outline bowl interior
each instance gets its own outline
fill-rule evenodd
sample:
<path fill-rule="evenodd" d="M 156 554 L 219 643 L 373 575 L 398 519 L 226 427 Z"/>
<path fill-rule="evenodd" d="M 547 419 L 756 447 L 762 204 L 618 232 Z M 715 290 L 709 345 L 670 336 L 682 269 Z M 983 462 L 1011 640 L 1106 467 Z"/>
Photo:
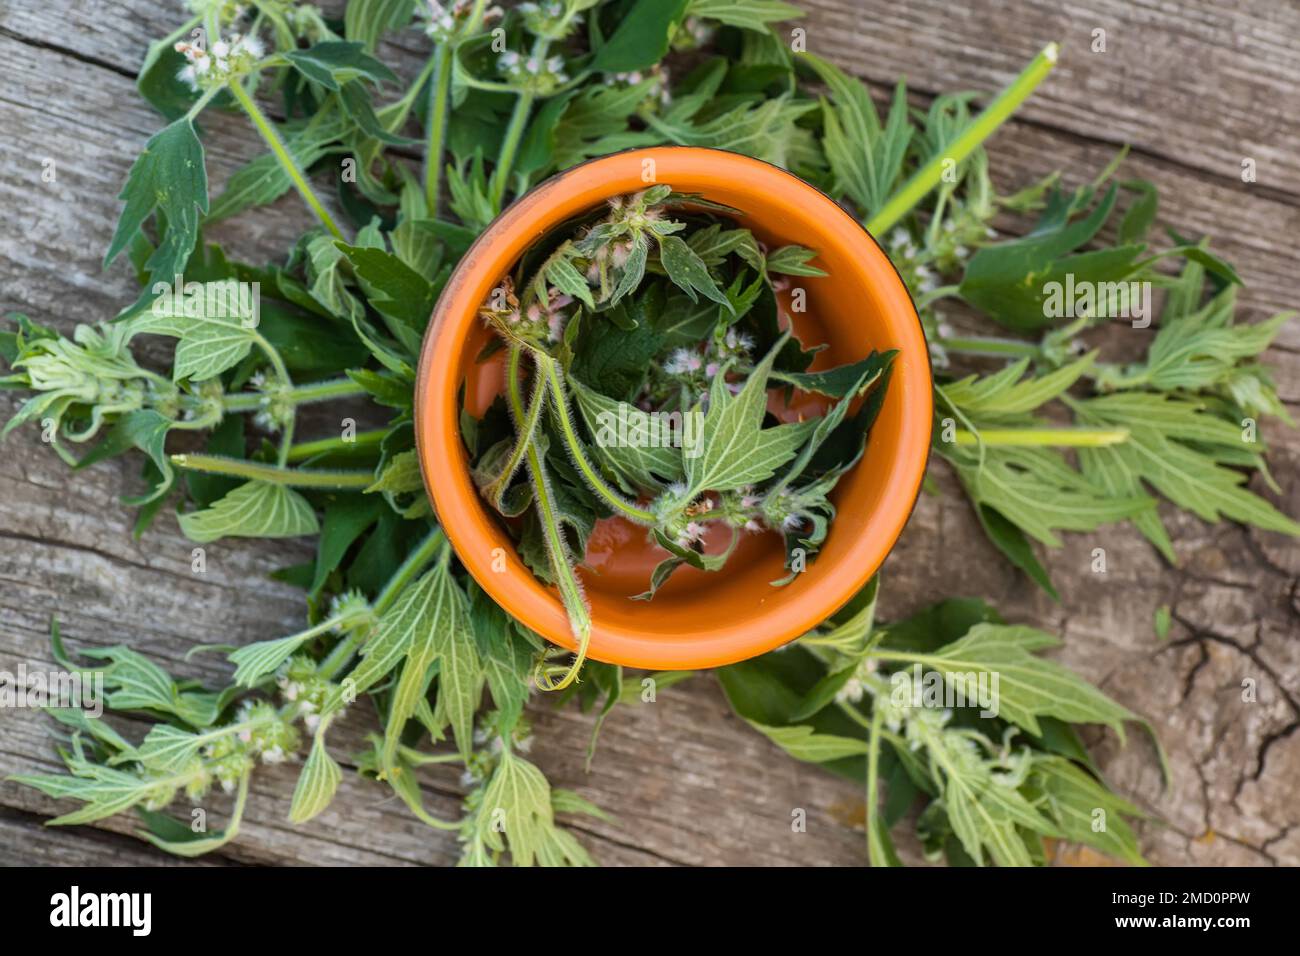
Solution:
<path fill-rule="evenodd" d="M 707 667 L 742 659 L 773 648 L 813 627 L 843 605 L 879 567 L 912 510 L 928 454 L 931 413 L 930 368 L 921 329 L 906 289 L 879 247 L 852 218 L 817 190 L 773 166 L 728 153 L 688 148 L 663 148 L 625 153 L 590 162 L 548 181 L 511 207 L 470 250 L 440 300 L 425 347 L 417 393 L 417 427 L 426 482 L 443 525 L 469 571 L 502 606 L 554 642 L 574 646 L 558 596 L 538 582 L 518 558 L 508 533 L 474 488 L 457 428 L 459 387 L 464 383 L 471 412 L 478 413 L 502 386 L 502 370 L 476 361 L 489 333 L 476 318 L 477 307 L 528 246 L 553 225 L 595 207 L 612 196 L 639 190 L 656 181 L 742 210 L 741 223 L 771 248 L 794 243 L 817 249 L 815 263 L 830 275 L 820 278 L 791 277 L 791 286 L 805 290 L 806 312 L 789 314 L 804 346 L 827 344 L 814 368 L 862 359 L 873 350 L 900 349 L 886 399 L 861 462 L 841 479 L 833 495 L 838 511 L 820 555 L 791 584 L 778 588 L 769 583 L 785 575 L 782 543 L 776 534 L 747 535 L 721 574 L 682 568 L 651 603 L 628 600 L 648 584 L 649 571 L 664 553 L 644 543 L 645 531 L 617 520 L 604 521 L 593 538 L 591 569 L 583 574 L 594 621 L 590 653 L 594 659 L 645 667 Z"/>

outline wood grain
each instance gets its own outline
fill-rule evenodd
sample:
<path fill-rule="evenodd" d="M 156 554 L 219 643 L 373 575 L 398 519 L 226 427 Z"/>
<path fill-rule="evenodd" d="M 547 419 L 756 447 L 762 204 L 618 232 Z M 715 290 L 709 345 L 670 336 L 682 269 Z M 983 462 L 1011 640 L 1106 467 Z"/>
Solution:
<path fill-rule="evenodd" d="M 1151 720 L 1170 752 L 1173 781 L 1163 789 L 1148 741 L 1097 735 L 1095 748 L 1112 783 L 1164 821 L 1142 827 L 1143 850 L 1164 864 L 1299 863 L 1300 673 L 1300 554 L 1291 540 L 1169 514 L 1182 567 L 1168 568 L 1139 536 L 1118 528 L 1070 538 L 1046 558 L 1064 600 L 1054 605 L 991 553 L 951 476 L 936 470 L 941 496 L 923 498 L 885 573 L 883 614 L 896 618 L 938 598 L 962 593 L 992 598 L 1008 618 L 1055 630 L 1067 641 L 1057 657 Z M 1260 316 L 1296 302 L 1295 257 L 1284 237 L 1300 233 L 1300 143 L 1282 119 L 1297 112 L 1299 21 L 1294 9 L 1268 5 L 981 2 L 967 15 L 945 4 L 806 0 L 809 45 L 884 90 L 902 72 L 919 95 L 955 88 L 997 89 L 1046 38 L 1066 41 L 1064 62 L 1023 114 L 989 143 L 996 184 L 1008 191 L 1059 167 L 1070 183 L 1091 179 L 1124 140 L 1137 146 L 1125 170 L 1161 186 L 1162 220 L 1184 232 L 1209 233 L 1246 278 L 1244 308 Z M 127 642 L 173 669 L 216 684 L 225 673 L 213 657 L 183 658 L 196 642 L 244 643 L 283 634 L 303 620 L 299 595 L 265 575 L 310 553 L 303 542 L 217 543 L 209 546 L 207 573 L 190 572 L 191 547 L 167 515 L 138 543 L 117 497 L 136 488 L 135 464 L 115 460 L 73 475 L 27 430 L 8 438 L 0 464 L 0 665 L 49 663 L 47 624 L 57 614 L 69 642 L 92 647 Z M 19 309 L 63 329 L 109 317 L 135 293 L 125 267 L 98 267 L 118 210 L 115 196 L 138 147 L 161 124 L 134 93 L 132 76 L 148 42 L 177 23 L 174 7 L 141 0 L 75 0 L 60 7 L 20 0 L 0 8 L 0 207 L 0 310 Z M 556 785 L 575 789 L 613 814 L 613 822 L 577 821 L 579 837 L 605 864 L 859 864 L 864 860 L 859 788 L 788 759 L 732 716 L 712 678 L 702 677 L 664 691 L 656 704 L 618 708 L 606 723 L 591 773 L 582 770 L 592 718 L 534 699 L 535 759 Z M 257 776 L 242 837 L 209 863 L 446 865 L 457 856 L 455 837 L 423 827 L 380 789 L 348 773 L 335 805 L 305 827 L 286 822 L 296 768 L 276 766 Z M 130 817 L 64 832 L 37 825 L 66 807 L 8 782 L 0 784 L 0 864 L 166 860 L 132 838 Z M 223 225 L 215 236 L 252 261 L 277 258 L 311 218 L 292 195 L 271 209 Z M 0 775 L 53 769 L 48 722 L 34 712 L 0 712 Z M 236 117 L 205 118 L 209 172 L 216 185 L 256 150 Z M 1300 435 L 1270 428 L 1280 507 L 1300 514 Z M 1270 357 L 1294 413 L 1300 413 L 1300 323 L 1293 322 Z M 454 817 L 462 789 L 454 771 L 421 779 L 430 812 Z M 358 750 L 373 721 L 356 707 L 336 736 L 340 756 Z M 1172 606 L 1176 625 L 1166 642 L 1156 639 L 1150 622 L 1159 605 Z M 417 35 L 390 50 L 400 64 L 416 63 L 422 42 Z M 1242 154 L 1258 158 L 1260 183 L 1243 185 L 1237 173 Z M 1108 29 L 1108 53 L 1085 53 L 1093 23 Z M 1089 570 L 1095 547 L 1108 550 L 1106 575 Z M 45 156 L 59 162 L 55 184 L 39 178 Z M 1241 701 L 1241 680 L 1257 682 L 1258 701 Z M 789 826 L 795 809 L 809 812 L 806 834 Z M 1112 347 L 1137 352 L 1141 340 L 1118 337 Z M 16 408 L 16 396 L 3 395 L 0 416 Z"/>

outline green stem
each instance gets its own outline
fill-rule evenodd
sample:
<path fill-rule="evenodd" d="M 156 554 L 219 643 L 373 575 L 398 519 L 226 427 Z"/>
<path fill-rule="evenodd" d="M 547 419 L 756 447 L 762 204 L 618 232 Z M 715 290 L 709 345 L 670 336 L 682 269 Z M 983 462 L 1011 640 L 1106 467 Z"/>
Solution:
<path fill-rule="evenodd" d="M 309 185 L 275 128 L 241 84 L 236 81 L 227 86 L 248 115 L 307 204 L 331 233 L 338 239 L 343 239 L 344 235 Z"/>
<path fill-rule="evenodd" d="M 287 367 L 277 349 L 264 337 L 258 332 L 254 331 L 249 334 L 265 355 L 276 373 L 278 379 L 287 390 L 294 391 L 294 386 Z M 283 469 L 286 465 L 289 449 L 292 445 L 296 422 L 296 410 L 282 425 L 278 455 L 278 466 Z"/>
<path fill-rule="evenodd" d="M 437 49 L 433 58 L 434 85 L 430 92 L 430 111 L 428 120 L 427 141 L 425 160 L 425 197 L 428 217 L 437 218 L 440 195 L 442 160 L 447 123 L 449 95 L 453 61 L 452 49 L 449 44 L 442 44 Z"/>
<path fill-rule="evenodd" d="M 500 150 L 489 187 L 489 196 L 493 209 L 499 213 L 513 165 L 536 95 L 532 90 L 519 93 Z M 545 60 L 550 41 L 548 37 L 535 37 L 531 56 L 540 62 Z"/>
<path fill-rule="evenodd" d="M 298 487 L 360 490 L 369 487 L 375 480 L 372 471 L 345 471 L 293 469 L 257 462 L 204 454 L 176 454 L 169 457 L 172 463 L 183 469 L 271 482 Z"/>
<path fill-rule="evenodd" d="M 578 646 L 577 658 L 558 681 L 552 680 L 549 672 L 537 675 L 538 686 L 543 690 L 552 691 L 564 689 L 575 680 L 585 659 L 590 641 L 591 623 L 585 599 L 571 562 L 567 545 L 542 460 L 534 442 L 528 442 L 526 456 L 539 520 L 546 543 L 551 569 Z M 525 414 L 518 375 L 522 348 L 513 344 L 510 354 L 508 377 L 508 394 L 515 420 L 522 420 Z"/>
<path fill-rule="evenodd" d="M 638 507 L 628 502 L 605 481 L 588 459 L 575 429 L 558 363 L 555 359 L 539 351 L 535 353 L 535 357 L 548 385 L 562 436 L 575 463 L 592 489 L 616 511 L 630 520 L 645 525 L 656 524 L 656 515 L 652 512 Z"/>
<path fill-rule="evenodd" d="M 316 676 L 322 680 L 328 681 L 332 679 L 345 664 L 349 662 L 368 635 L 361 631 L 351 631 L 341 640 L 334 647 L 326 657 L 317 667 Z"/>
<path fill-rule="evenodd" d="M 195 102 L 188 111 L 185 118 L 191 122 L 198 116 L 207 105 L 221 90 L 221 86 L 215 86 L 206 90 Z"/>
<path fill-rule="evenodd" d="M 441 560 L 446 560 L 449 555 L 450 545 L 443 531 L 439 528 L 435 528 L 426 537 L 417 548 L 410 553 L 402 564 L 389 580 L 372 605 L 374 612 L 378 615 L 382 614 L 390 608 L 407 584 L 422 572 L 427 565 L 437 556 Z"/>
<path fill-rule="evenodd" d="M 526 453 L 535 433 L 546 399 L 547 386 L 545 378 L 539 375 L 524 419 L 514 419 L 517 436 L 516 444 L 497 478 L 484 489 L 483 493 L 495 507 L 501 508 L 501 500 L 507 485 L 516 472 Z M 508 374 L 518 379 L 521 351 L 513 350 L 510 355 Z"/>
<path fill-rule="evenodd" d="M 316 456 L 334 453 L 350 453 L 358 450 L 372 448 L 379 445 L 389 432 L 386 427 L 356 434 L 350 441 L 341 437 L 322 439 L 295 444 L 289 449 L 288 462 L 302 461 Z"/>
<path fill-rule="evenodd" d="M 280 392 L 276 398 L 296 405 L 365 393 L 365 389 L 349 378 L 342 378 L 291 387 Z M 271 396 L 260 392 L 246 392 L 223 396 L 222 403 L 224 410 L 235 412 L 259 411 Z"/>
<path fill-rule="evenodd" d="M 960 289 L 960 284 L 952 284 L 939 287 L 918 296 L 916 300 L 916 306 L 919 311 L 926 309 L 935 302 L 942 299 L 956 296 Z"/>
<path fill-rule="evenodd" d="M 869 862 L 874 866 L 889 866 L 888 856 L 881 842 L 877 829 L 880 824 L 878 817 L 878 769 L 880 742 L 880 733 L 883 721 L 883 712 L 879 704 L 874 704 L 872 710 L 872 717 L 869 729 L 865 802 L 866 808 L 866 826 Z"/>
<path fill-rule="evenodd" d="M 1101 447 L 1126 442 L 1129 436 L 1128 428 L 1108 428 L 1068 427 L 1064 428 L 988 428 L 974 432 L 958 429 L 955 433 L 955 444 L 962 446 L 984 445 L 991 447 Z"/>
<path fill-rule="evenodd" d="M 1020 106 L 1052 69 L 1059 56 L 1059 45 L 1050 42 L 1034 59 L 1008 88 L 1004 91 L 949 144 L 942 154 L 935 156 L 912 176 L 866 224 L 867 231 L 877 236 L 884 234 L 941 182 L 947 161 L 959 164 L 977 148 Z"/>
<path fill-rule="evenodd" d="M 1027 342 L 1011 339 L 975 336 L 939 337 L 938 344 L 947 350 L 996 357 L 1023 357 L 1038 358 L 1042 352 L 1040 346 Z"/>

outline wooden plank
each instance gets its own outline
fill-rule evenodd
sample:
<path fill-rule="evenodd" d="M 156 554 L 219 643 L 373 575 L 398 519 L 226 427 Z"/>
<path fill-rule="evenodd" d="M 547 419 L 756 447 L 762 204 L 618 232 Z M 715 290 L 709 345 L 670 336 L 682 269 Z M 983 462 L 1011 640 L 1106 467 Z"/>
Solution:
<path fill-rule="evenodd" d="M 808 50 L 856 67 L 855 72 L 890 86 L 901 76 L 925 92 L 1001 89 L 1050 40 L 1062 43 L 1061 63 L 1020 114 L 1021 120 L 1116 145 L 1130 143 L 1137 150 L 1242 190 L 1287 194 L 1292 205 L 1300 196 L 1300 158 L 1294 148 L 1294 116 L 1300 104 L 1300 57 L 1295 56 L 1300 32 L 1300 6 L 1263 0 L 1222 3 L 1173 3 L 1160 0 L 1084 0 L 1067 4 L 1046 0 L 990 0 L 958 6 L 941 0 L 916 0 L 906 3 L 865 3 L 861 0 L 820 0 L 805 5 Z M 1259 181 L 1251 187 L 1241 184 L 1242 159 L 1255 159 Z M 1094 30 L 1105 30 L 1106 52 L 1093 52 Z"/>
<path fill-rule="evenodd" d="M 1171 3 L 1160 0 L 1092 0 L 1063 4 L 1049 0 L 989 0 L 957 7 L 943 0 L 891 3 L 856 0 L 804 0 L 807 16 L 785 27 L 803 29 L 808 50 L 836 61 L 874 82 L 891 86 L 901 76 L 925 93 L 999 89 L 1049 40 L 1062 43 L 1062 63 L 1020 114 L 1024 120 L 1115 145 L 1130 143 L 1138 150 L 1239 188 L 1242 158 L 1255 159 L 1259 182 L 1244 190 L 1289 193 L 1293 206 L 1300 197 L 1300 157 L 1293 148 L 1290 121 L 1300 106 L 1300 6 L 1266 0 L 1237 0 L 1231 3 Z M 141 0 L 74 0 L 58 6 L 17 2 L 0 11 L 0 32 L 35 40 L 123 73 L 134 74 L 151 39 L 168 35 L 186 19 L 178 7 Z M 408 69 L 428 53 L 427 41 L 414 29 L 391 34 L 385 55 Z M 1105 30 L 1105 52 L 1093 52 L 1095 30 Z M 332 0 L 320 6 L 336 12 L 343 4 Z"/>
<path fill-rule="evenodd" d="M 1143 844 L 1156 863 L 1298 862 L 1297 811 L 1287 797 L 1300 762 L 1292 687 L 1298 669 L 1296 588 L 1300 558 L 1291 540 L 1176 518 L 1173 530 L 1184 568 L 1167 569 L 1136 534 L 1112 530 L 1075 537 L 1046 557 L 1066 600 L 1054 606 L 990 553 L 955 485 L 941 473 L 942 498 L 924 498 L 886 572 L 883 613 L 893 618 L 954 592 L 992 596 L 1008 617 L 1059 630 L 1068 640 L 1059 656 L 1155 723 L 1171 752 L 1174 784 L 1163 794 L 1145 741 L 1121 751 L 1101 737 L 1098 750 L 1111 779 L 1171 823 L 1144 828 Z M 134 464 L 108 463 L 73 476 L 28 432 L 10 437 L 0 469 L 0 660 L 47 661 L 47 618 L 58 613 L 70 640 L 99 646 L 124 641 L 186 673 L 216 682 L 222 671 L 212 658 L 182 659 L 194 642 L 264 640 L 297 626 L 303 610 L 295 591 L 266 580 L 266 572 L 307 553 L 300 543 L 212 544 L 205 576 L 190 573 L 190 548 L 168 516 L 137 545 L 115 497 L 135 487 Z M 135 293 L 124 268 L 97 269 L 118 209 L 114 197 L 139 144 L 161 124 L 134 94 L 129 75 L 158 24 L 173 22 L 171 7 L 75 0 L 68 15 L 25 2 L 0 11 L 0 51 L 12 79 L 0 93 L 0 162 L 18 174 L 0 183 L 0 203 L 17 214 L 0 240 L 0 261 L 7 262 L 0 303 L 61 327 L 108 317 Z M 862 818 L 859 788 L 788 760 L 730 715 L 711 678 L 670 688 L 656 704 L 620 709 L 607 722 L 591 775 L 582 772 L 591 719 L 537 700 L 529 710 L 538 732 L 534 757 L 557 785 L 575 788 L 617 816 L 614 824 L 581 822 L 580 838 L 606 863 L 858 863 L 862 836 L 843 822 Z M 1273 237 L 1296 233 L 1296 205 L 1285 188 L 1246 189 L 1206 172 L 1224 157 L 1188 161 L 1147 141 L 1182 143 L 1207 129 L 1239 130 L 1244 119 L 1189 118 L 1154 108 L 1146 114 L 1124 113 L 1117 127 L 1143 146 L 1128 172 L 1154 178 L 1162 188 L 1163 219 L 1185 231 L 1207 231 L 1247 277 L 1246 305 L 1260 313 L 1293 303 L 1293 263 Z M 447 863 L 456 857 L 455 839 L 418 825 L 381 789 L 348 776 L 336 806 L 304 828 L 284 822 L 295 767 L 260 772 L 244 833 L 222 859 L 250 863 Z M 929 74 L 874 46 L 910 34 L 898 5 L 872 4 L 872 28 L 841 29 L 848 0 L 820 0 L 809 23 L 812 45 L 880 84 L 904 69 L 921 90 L 999 86 L 1028 53 L 1015 38 L 986 35 L 980 21 L 928 19 L 953 31 L 951 42 L 1002 53 L 915 54 L 947 41 L 930 26 L 909 53 Z M 1008 190 L 1058 167 L 1076 182 L 1089 178 L 1109 159 L 1111 75 L 1075 72 L 1070 57 L 1043 93 L 1066 98 L 1077 85 L 1091 97 L 1005 128 L 991 144 L 997 183 Z M 219 231 L 246 259 L 277 258 L 311 218 L 293 196 Z M 0 775 L 53 767 L 46 721 L 27 712 L 1 715 Z M 65 808 L 6 782 L 0 802 L 22 812 L 5 818 L 40 853 L 72 859 L 68 832 L 41 830 L 27 814 L 50 815 Z M 209 169 L 216 183 L 257 149 L 237 117 L 208 122 Z M 1274 437 L 1282 507 L 1300 514 L 1300 443 L 1289 431 Z M 1291 328 L 1275 355 L 1285 396 L 1300 400 L 1299 338 Z M 462 788 L 453 771 L 424 779 L 430 811 L 452 817 Z M 339 753 L 356 749 L 372 724 L 359 712 L 338 728 Z M 1179 621 L 1167 645 L 1156 642 L 1149 622 L 1160 603 L 1172 605 Z M 1266 48 L 1261 80 L 1231 64 L 1234 82 L 1282 83 Z M 41 185 L 39 159 L 59 158 L 59 182 Z M 1108 549 L 1106 577 L 1088 571 L 1095 546 Z M 1258 682 L 1258 704 L 1237 702 L 1246 676 Z M 789 828 L 796 807 L 809 810 L 808 833 Z M 1158 10 L 1145 30 L 1166 30 L 1169 15 Z M 114 833 L 131 832 L 131 819 L 109 821 Z M 1269 164 L 1284 170 L 1294 142 Z"/>

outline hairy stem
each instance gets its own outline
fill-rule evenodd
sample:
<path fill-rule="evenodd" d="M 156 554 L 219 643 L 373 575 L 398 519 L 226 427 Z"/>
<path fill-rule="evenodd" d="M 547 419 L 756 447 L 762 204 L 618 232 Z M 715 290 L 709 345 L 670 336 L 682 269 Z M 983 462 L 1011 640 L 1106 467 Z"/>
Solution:
<path fill-rule="evenodd" d="M 259 462 L 202 454 L 176 454 L 169 457 L 172 463 L 183 469 L 271 482 L 298 487 L 342 489 L 364 489 L 375 482 L 371 471 L 346 471 L 293 469 Z"/>
<path fill-rule="evenodd" d="M 1114 428 L 1068 427 L 1064 428 L 994 428 L 980 429 L 976 432 L 956 429 L 954 440 L 958 446 L 972 446 L 981 444 L 991 447 L 1100 447 L 1126 442 L 1129 436 L 1128 429 Z"/>
<path fill-rule="evenodd" d="M 514 162 L 536 95 L 532 90 L 518 94 L 505 134 L 489 186 L 489 197 L 494 211 L 500 211 L 502 203 Z M 535 39 L 531 57 L 544 62 L 550 42 L 549 38 L 540 36 Z"/>
<path fill-rule="evenodd" d="M 878 236 L 884 234 L 936 187 L 940 184 L 946 171 L 959 164 L 1002 125 L 1043 80 L 1057 62 L 1060 50 L 1057 44 L 1049 43 L 1034 59 L 1008 88 L 1004 91 L 954 139 L 942 153 L 935 156 L 913 175 L 866 223 L 867 231 Z"/>
<path fill-rule="evenodd" d="M 865 799 L 866 813 L 866 829 L 869 861 L 874 866 L 889 866 L 888 857 L 877 830 L 881 823 L 878 817 L 878 770 L 880 743 L 880 733 L 883 721 L 883 711 L 879 705 L 872 707 L 872 716 L 868 736 L 868 749 Z"/>
<path fill-rule="evenodd" d="M 946 350 L 993 357 L 1025 357 L 1036 358 L 1040 356 L 1041 348 L 1033 343 L 1004 338 L 973 336 L 956 336 L 952 337 L 939 337 L 938 344 Z"/>
<path fill-rule="evenodd" d="M 343 378 L 290 387 L 280 392 L 275 398 L 296 405 L 365 393 L 365 389 L 349 378 Z M 256 411 L 260 409 L 270 396 L 261 392 L 245 392 L 223 396 L 222 405 L 226 411 L 239 412 Z"/>
<path fill-rule="evenodd" d="M 325 226 L 336 238 L 343 239 L 344 235 L 310 186 L 273 125 L 239 82 L 231 82 L 228 87 L 266 142 L 284 170 L 307 204 Z"/>
<path fill-rule="evenodd" d="M 536 674 L 537 685 L 544 690 L 560 690 L 570 685 L 576 678 L 586 656 L 590 639 L 591 623 L 587 605 L 574 569 L 542 458 L 533 442 L 529 442 L 525 453 L 539 518 L 553 575 L 578 646 L 576 658 L 564 674 L 557 681 L 549 671 Z M 522 420 L 525 415 L 518 373 L 522 348 L 514 344 L 511 348 L 508 379 L 509 400 L 516 420 Z"/>
<path fill-rule="evenodd" d="M 541 352 L 536 352 L 535 356 L 539 367 L 546 380 L 562 436 L 573 460 L 592 489 L 616 511 L 628 519 L 641 524 L 652 525 L 657 521 L 654 513 L 628 502 L 606 482 L 588 459 L 574 425 L 568 404 L 567 395 L 557 360 Z"/>
<path fill-rule="evenodd" d="M 427 140 L 424 182 L 427 215 L 437 219 L 440 194 L 442 163 L 448 113 L 448 105 L 453 62 L 453 52 L 449 44 L 441 44 L 433 55 L 433 87 L 430 92 L 430 106 L 427 127 Z"/>
<path fill-rule="evenodd" d="M 350 440 L 341 437 L 322 439 L 294 444 L 289 450 L 288 461 L 292 462 L 301 461 L 320 455 L 335 453 L 350 453 L 355 451 L 377 447 L 390 430 L 386 428 L 382 428 L 358 433 Z"/>

